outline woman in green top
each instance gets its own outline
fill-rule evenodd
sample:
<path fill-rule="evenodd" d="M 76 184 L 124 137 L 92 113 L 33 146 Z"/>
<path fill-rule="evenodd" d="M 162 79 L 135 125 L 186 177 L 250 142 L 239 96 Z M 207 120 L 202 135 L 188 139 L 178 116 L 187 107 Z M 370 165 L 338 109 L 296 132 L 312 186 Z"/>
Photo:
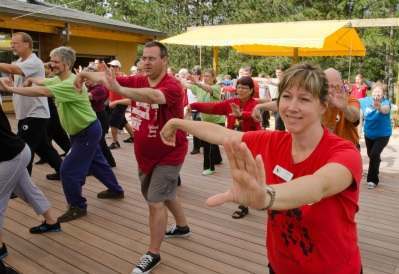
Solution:
<path fill-rule="evenodd" d="M 221 95 L 221 90 L 220 86 L 216 84 L 216 80 L 215 73 L 212 69 L 206 69 L 203 74 L 203 82 L 197 81 L 193 78 L 191 78 L 191 81 L 183 82 L 186 87 L 191 90 L 193 94 L 197 96 L 197 102 L 216 102 L 220 101 Z M 204 149 L 204 154 L 203 170 L 202 175 L 212 175 L 215 170 L 215 164 L 219 164 L 223 161 L 220 153 L 219 146 L 203 141 L 202 142 Z M 202 121 L 210 122 L 225 126 L 225 117 L 222 115 L 213 115 L 201 113 L 201 117 Z"/>
<path fill-rule="evenodd" d="M 101 192 L 96 197 L 101 198 L 116 199 L 124 197 L 124 193 L 109 165 L 106 161 L 102 153 L 99 143 L 102 132 L 101 126 L 92 107 L 86 90 L 76 91 L 73 85 L 75 76 L 71 71 L 76 59 L 75 51 L 71 48 L 67 47 L 60 47 L 52 50 L 50 54 L 50 59 L 51 67 L 55 77 L 47 79 L 28 79 L 25 84 L 29 87 L 12 87 L 11 84 L 4 80 L 1 83 L 7 91 L 27 96 L 54 96 L 56 105 L 60 120 L 62 126 L 70 136 L 71 140 L 71 149 L 67 154 L 60 168 L 60 174 L 64 192 L 69 208 L 63 215 L 58 218 L 58 222 L 67 222 L 83 216 L 87 214 L 87 207 L 86 200 L 82 195 L 82 187 L 85 183 L 86 175 L 90 173 L 103 183 L 108 189 Z M 37 86 L 30 86 L 33 82 Z"/>

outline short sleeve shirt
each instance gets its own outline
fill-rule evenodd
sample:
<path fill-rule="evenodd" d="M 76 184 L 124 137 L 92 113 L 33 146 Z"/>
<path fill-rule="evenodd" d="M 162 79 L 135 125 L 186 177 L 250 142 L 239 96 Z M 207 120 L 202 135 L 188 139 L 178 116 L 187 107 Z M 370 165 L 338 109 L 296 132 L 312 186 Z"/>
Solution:
<path fill-rule="evenodd" d="M 51 92 L 55 96 L 55 101 L 61 124 L 67 133 L 74 136 L 87 127 L 97 119 L 94 111 L 89 100 L 88 94 L 86 89 L 82 89 L 81 93 L 75 90 L 73 84 L 75 77 L 75 75 L 71 73 L 69 77 L 63 81 L 58 77 L 50 78 L 45 80 L 44 84 Z"/>
<path fill-rule="evenodd" d="M 312 174 L 328 163 L 338 163 L 347 168 L 352 173 L 353 184 L 340 193 L 323 199 L 316 203 L 289 210 L 275 211 L 269 211 L 267 223 L 267 250 L 269 261 L 276 273 L 294 273 L 303 274 L 312 273 L 335 274 L 346 274 L 361 273 L 360 252 L 357 243 L 357 230 L 355 220 L 355 215 L 358 210 L 359 186 L 361 180 L 362 166 L 360 153 L 352 143 L 337 136 L 324 129 L 323 137 L 308 158 L 298 163 L 293 162 L 291 148 L 292 140 L 289 132 L 275 131 L 257 131 L 244 133 L 243 139 L 254 156 L 260 154 L 264 161 L 267 183 L 271 185 L 286 182 L 273 171 L 277 167 L 287 170 L 293 174 L 293 179 Z"/>
<path fill-rule="evenodd" d="M 28 117 L 43 118 L 49 118 L 50 116 L 48 102 L 46 97 L 33 97 L 25 96 L 17 94 L 13 94 L 13 100 L 14 108 L 17 120 L 21 120 Z M 26 78 L 34 77 L 45 78 L 45 72 L 43 62 L 37 57 L 35 53 L 32 53 L 26 60 L 18 59 L 16 62 L 12 63 L 20 68 L 24 75 L 14 75 L 14 85 L 19 87 L 22 86 Z"/>
<path fill-rule="evenodd" d="M 177 131 L 176 138 L 176 146 L 174 147 L 163 144 L 159 133 L 167 121 L 173 118 L 183 118 L 183 108 L 184 90 L 179 81 L 172 76 L 166 74 L 162 80 L 155 86 L 150 88 L 159 90 L 163 93 L 166 99 L 166 104 L 152 104 L 140 102 L 132 102 L 132 112 L 131 110 L 132 127 L 135 131 L 134 138 L 134 148 L 140 171 L 146 174 L 150 174 L 156 165 L 180 165 L 183 163 L 187 149 L 187 143 L 186 134 L 181 131 Z M 150 87 L 147 77 L 142 75 L 134 75 L 136 76 L 117 77 L 117 81 L 123 86 L 134 88 L 145 88 Z"/>
<path fill-rule="evenodd" d="M 388 137 L 392 135 L 392 127 L 391 123 L 390 112 L 386 114 L 381 113 L 381 112 L 374 108 L 374 101 L 373 97 L 369 96 L 359 100 L 364 119 L 364 132 L 366 137 L 370 139 L 374 139 L 382 137 Z M 382 106 L 389 106 L 390 102 L 388 99 L 384 98 L 381 103 Z"/>

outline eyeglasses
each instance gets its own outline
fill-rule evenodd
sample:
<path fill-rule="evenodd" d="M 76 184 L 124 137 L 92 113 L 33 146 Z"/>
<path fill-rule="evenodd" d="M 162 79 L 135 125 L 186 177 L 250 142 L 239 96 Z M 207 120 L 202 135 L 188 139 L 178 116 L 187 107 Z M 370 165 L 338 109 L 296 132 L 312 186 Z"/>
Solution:
<path fill-rule="evenodd" d="M 251 88 L 249 86 L 241 85 L 237 85 L 237 89 L 239 89 L 250 90 Z"/>

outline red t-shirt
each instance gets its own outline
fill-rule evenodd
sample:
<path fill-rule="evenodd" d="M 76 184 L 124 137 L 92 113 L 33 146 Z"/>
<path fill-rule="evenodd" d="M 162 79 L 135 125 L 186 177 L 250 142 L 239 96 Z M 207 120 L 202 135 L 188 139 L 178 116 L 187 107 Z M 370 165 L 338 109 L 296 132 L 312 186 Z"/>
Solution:
<path fill-rule="evenodd" d="M 109 96 L 108 98 L 110 102 L 116 101 L 117 100 L 124 99 L 124 97 L 113 91 L 109 90 Z"/>
<path fill-rule="evenodd" d="M 242 114 L 242 119 L 238 121 L 241 123 L 240 127 L 242 132 L 257 130 L 261 129 L 260 123 L 254 120 L 251 115 L 252 111 L 257 104 L 257 100 L 250 98 L 246 103 L 241 103 L 239 98 L 234 98 L 219 102 L 198 102 L 190 104 L 192 110 L 196 110 L 200 112 L 209 114 L 226 115 L 227 117 L 227 127 L 234 130 L 237 119 L 232 113 L 231 104 L 235 104 L 239 106 Z"/>
<path fill-rule="evenodd" d="M 132 127 L 135 131 L 134 138 L 134 150 L 140 171 L 149 174 L 156 165 L 179 165 L 183 163 L 188 148 L 186 136 L 183 131 L 178 131 L 176 135 L 176 146 L 174 147 L 163 144 L 159 134 L 161 129 L 170 118 L 183 118 L 183 105 L 184 91 L 179 81 L 167 74 L 156 86 L 150 88 L 159 89 L 164 95 L 166 99 L 166 104 L 151 104 L 140 102 L 132 102 Z M 135 76 L 117 77 L 119 84 L 126 87 L 137 88 L 141 88 L 150 87 L 147 77 L 142 75 L 133 75 Z"/>
<path fill-rule="evenodd" d="M 360 99 L 366 97 L 368 88 L 366 84 L 364 84 L 360 87 L 359 87 L 355 84 L 353 84 L 352 87 L 351 91 L 351 95 L 357 99 Z"/>
<path fill-rule="evenodd" d="M 294 178 L 312 174 L 327 163 L 340 163 L 351 171 L 353 178 L 353 184 L 342 192 L 313 204 L 290 210 L 278 211 L 269 211 L 267 225 L 266 240 L 268 259 L 275 272 L 279 274 L 321 274 L 355 274 L 360 273 L 361 267 L 360 251 L 357 242 L 357 230 L 355 220 L 355 215 L 358 210 L 359 186 L 361 179 L 362 166 L 360 154 L 353 144 L 331 133 L 324 127 L 324 134 L 319 144 L 307 159 L 299 163 L 294 164 L 291 154 L 291 147 L 292 141 L 291 136 L 288 132 L 280 131 L 261 131 L 244 133 L 243 140 L 254 155 L 262 154 L 268 184 L 278 184 L 285 181 L 273 173 L 273 169 L 278 165 L 292 173 Z"/>

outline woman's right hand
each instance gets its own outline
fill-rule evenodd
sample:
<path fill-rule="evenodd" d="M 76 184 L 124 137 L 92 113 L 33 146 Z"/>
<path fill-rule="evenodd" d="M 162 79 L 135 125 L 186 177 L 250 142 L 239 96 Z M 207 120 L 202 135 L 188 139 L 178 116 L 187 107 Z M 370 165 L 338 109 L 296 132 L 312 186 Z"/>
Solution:
<path fill-rule="evenodd" d="M 256 121 L 260 122 L 261 120 L 261 113 L 260 109 L 256 106 L 255 106 L 251 114 L 251 117 Z"/>

